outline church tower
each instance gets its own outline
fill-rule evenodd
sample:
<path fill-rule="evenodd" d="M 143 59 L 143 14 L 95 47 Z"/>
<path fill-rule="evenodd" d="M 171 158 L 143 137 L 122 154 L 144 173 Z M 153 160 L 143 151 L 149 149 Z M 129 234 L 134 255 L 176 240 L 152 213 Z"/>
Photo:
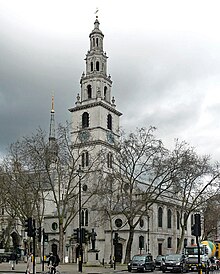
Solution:
<path fill-rule="evenodd" d="M 103 42 L 104 36 L 102 32 L 99 28 L 100 23 L 97 16 L 94 24 L 94 28 L 89 36 L 90 40 L 90 48 L 87 53 L 86 56 L 85 72 L 83 72 L 80 80 L 81 89 L 80 93 L 78 93 L 75 107 L 68 109 L 72 114 L 72 138 L 73 146 L 75 147 L 84 145 L 86 147 L 94 144 L 98 147 L 105 147 L 110 150 L 114 150 L 114 146 L 117 142 L 119 137 L 119 118 L 123 114 L 116 109 L 115 100 L 112 94 L 112 82 L 111 77 L 107 72 L 107 62 L 108 58 L 103 49 Z"/>

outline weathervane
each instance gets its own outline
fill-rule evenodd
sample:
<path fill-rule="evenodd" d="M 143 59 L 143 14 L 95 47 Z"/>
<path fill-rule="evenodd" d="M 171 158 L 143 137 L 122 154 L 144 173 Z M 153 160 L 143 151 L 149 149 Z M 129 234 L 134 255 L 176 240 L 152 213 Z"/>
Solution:
<path fill-rule="evenodd" d="M 97 7 L 95 13 L 96 14 L 96 18 L 98 18 L 98 14 L 99 10 Z"/>

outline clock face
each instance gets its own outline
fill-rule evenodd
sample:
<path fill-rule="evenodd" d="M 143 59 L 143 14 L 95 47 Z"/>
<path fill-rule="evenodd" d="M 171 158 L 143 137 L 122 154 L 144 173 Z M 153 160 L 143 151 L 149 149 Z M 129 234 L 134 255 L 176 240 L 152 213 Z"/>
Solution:
<path fill-rule="evenodd" d="M 88 131 L 84 130 L 85 131 L 80 131 L 79 134 L 79 139 L 83 142 L 84 142 L 89 140 L 90 134 Z"/>
<path fill-rule="evenodd" d="M 107 141 L 111 144 L 115 143 L 114 142 L 114 134 L 110 131 L 108 131 L 107 134 Z"/>

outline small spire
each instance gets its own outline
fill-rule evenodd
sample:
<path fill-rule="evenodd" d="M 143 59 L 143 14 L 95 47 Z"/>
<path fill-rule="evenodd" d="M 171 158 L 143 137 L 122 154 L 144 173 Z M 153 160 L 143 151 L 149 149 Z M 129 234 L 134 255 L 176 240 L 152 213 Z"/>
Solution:
<path fill-rule="evenodd" d="M 51 112 L 55 113 L 54 112 L 54 95 L 52 95 L 52 105 Z"/>
<path fill-rule="evenodd" d="M 95 29 L 99 29 L 99 24 L 100 24 L 98 20 L 98 14 L 99 10 L 97 7 L 95 12 L 96 16 L 96 19 L 94 23 L 95 27 Z"/>
<path fill-rule="evenodd" d="M 49 141 L 54 140 L 55 140 L 55 122 L 54 111 L 55 113 L 54 108 L 54 95 L 52 95 L 52 105 L 51 110 L 50 125 L 49 140 Z"/>

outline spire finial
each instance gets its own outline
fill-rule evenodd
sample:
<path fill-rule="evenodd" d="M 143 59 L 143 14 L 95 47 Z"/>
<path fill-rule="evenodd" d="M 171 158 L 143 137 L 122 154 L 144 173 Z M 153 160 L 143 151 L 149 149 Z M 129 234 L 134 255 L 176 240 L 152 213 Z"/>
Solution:
<path fill-rule="evenodd" d="M 52 103 L 51 112 L 54 112 L 54 94 L 53 92 L 52 99 Z"/>
<path fill-rule="evenodd" d="M 98 18 L 98 14 L 99 10 L 97 6 L 95 13 L 96 14 L 96 18 Z"/>
<path fill-rule="evenodd" d="M 54 112 L 55 114 L 54 107 L 54 93 L 53 91 L 52 100 L 51 114 L 50 121 L 50 128 L 49 137 L 49 141 L 54 140 L 55 140 L 55 121 L 54 116 L 55 116 Z"/>

